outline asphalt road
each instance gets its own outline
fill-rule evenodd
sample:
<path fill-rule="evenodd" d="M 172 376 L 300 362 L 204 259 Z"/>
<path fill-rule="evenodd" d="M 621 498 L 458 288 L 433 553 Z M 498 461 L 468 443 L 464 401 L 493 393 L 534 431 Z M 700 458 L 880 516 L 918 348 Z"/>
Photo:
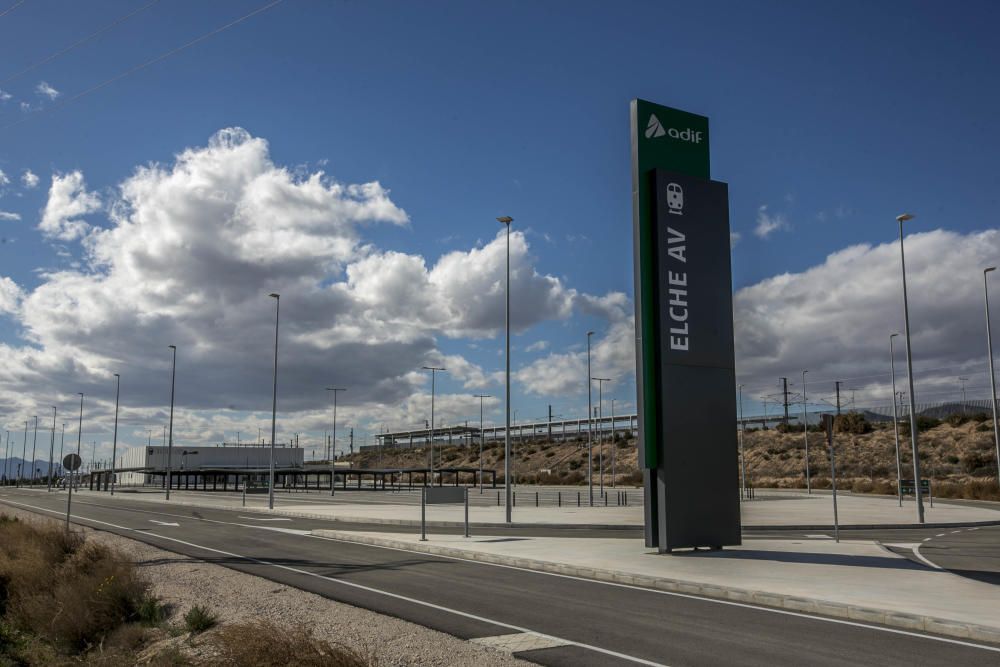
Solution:
<path fill-rule="evenodd" d="M 545 665 L 829 665 L 996 665 L 1000 660 L 1000 647 L 746 605 L 654 591 L 313 537 L 302 533 L 328 522 L 302 519 L 265 521 L 272 518 L 229 510 L 213 510 L 120 499 L 74 498 L 74 522 L 123 535 L 178 553 L 278 581 L 343 602 L 401 618 L 466 639 L 522 632 L 537 633 L 565 641 L 564 646 L 519 653 L 520 657 Z M 0 502 L 59 518 L 65 511 L 65 494 L 3 489 Z"/>

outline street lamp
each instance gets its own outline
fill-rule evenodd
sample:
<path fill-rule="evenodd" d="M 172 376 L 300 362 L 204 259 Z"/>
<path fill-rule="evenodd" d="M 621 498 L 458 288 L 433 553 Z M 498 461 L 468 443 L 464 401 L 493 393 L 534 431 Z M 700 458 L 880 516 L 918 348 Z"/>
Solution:
<path fill-rule="evenodd" d="M 811 494 L 811 477 L 809 453 L 808 428 L 806 390 L 806 375 L 809 371 L 803 369 L 802 374 L 803 413 L 803 432 L 805 448 L 805 462 L 806 472 L 807 494 Z"/>
<path fill-rule="evenodd" d="M 53 410 L 53 422 L 50 443 L 50 453 L 47 480 L 47 491 L 51 493 L 52 487 L 53 462 L 54 452 L 54 440 L 56 421 L 56 416 L 57 410 L 56 406 L 52 406 Z"/>
<path fill-rule="evenodd" d="M 918 451 L 918 437 L 912 359 L 912 351 L 908 310 L 903 229 L 903 223 L 914 218 L 912 214 L 905 213 L 897 216 L 899 232 L 902 283 L 904 314 L 904 329 L 906 345 L 906 356 L 909 394 L 911 443 L 914 473 L 914 486 L 919 524 L 925 523 L 924 510 L 920 484 L 920 467 Z"/>
<path fill-rule="evenodd" d="M 167 458 L 167 482 L 165 499 L 169 501 L 172 482 L 172 443 L 173 445 L 172 431 L 174 407 L 175 389 L 176 353 L 177 349 L 175 345 L 169 345 L 168 348 L 172 350 L 173 356 L 171 379 L 171 393 L 169 423 L 169 432 Z"/>
<path fill-rule="evenodd" d="M 333 387 L 326 387 L 326 391 L 332 391 L 334 396 L 333 407 L 333 429 L 331 439 L 332 460 L 335 466 L 336 456 L 336 436 L 337 414 L 337 393 L 347 390 L 345 388 Z"/>
<path fill-rule="evenodd" d="M 963 410 L 963 415 L 967 413 L 966 387 L 965 384 L 969 379 L 967 376 L 962 376 L 958 378 L 961 383 L 961 387 Z"/>
<path fill-rule="evenodd" d="M 117 441 L 117 433 L 119 408 L 120 386 L 120 374 L 115 373 L 116 381 L 116 403 L 113 442 L 113 448 L 110 471 L 110 495 L 114 496 L 115 486 L 116 453 Z M 53 431 L 53 441 L 54 439 L 54 429 Z M 55 423 L 54 419 L 53 428 Z"/>
<path fill-rule="evenodd" d="M 476 395 L 475 397 L 480 399 L 481 408 L 480 413 L 480 425 L 479 448 L 479 471 L 480 493 L 482 494 L 484 489 L 483 486 L 483 431 L 484 423 L 483 404 L 485 398 L 491 398 L 491 395 Z"/>
<path fill-rule="evenodd" d="M 510 413 L 510 279 L 510 230 L 513 218 L 509 216 L 502 216 L 495 219 L 506 227 L 506 269 L 505 292 L 505 465 L 505 505 L 506 523 L 512 523 L 512 506 L 511 472 Z"/>
<path fill-rule="evenodd" d="M 4 462 L 4 486 L 9 485 L 10 480 L 9 471 L 10 457 L 9 453 L 10 447 L 10 442 L 9 429 L 6 436 L 6 442 Z"/>
<path fill-rule="evenodd" d="M 591 377 L 591 381 L 597 381 L 599 385 L 598 427 L 600 453 L 599 460 L 600 495 L 603 499 L 604 494 L 603 473 L 604 475 L 603 460 L 604 449 L 603 444 L 603 427 L 602 423 L 603 417 L 603 383 L 611 380 L 608 378 Z"/>
<path fill-rule="evenodd" d="M 38 417 L 34 415 L 33 454 L 31 464 L 31 478 L 30 485 L 34 487 L 36 476 L 37 431 L 38 427 Z"/>
<path fill-rule="evenodd" d="M 429 466 L 431 478 L 431 485 L 433 485 L 434 463 L 434 439 L 435 417 L 435 403 L 436 371 L 447 371 L 442 367 L 435 367 L 423 366 L 422 369 L 431 371 L 432 379 L 432 396 L 431 413 L 429 437 L 430 438 L 429 447 Z"/>
<path fill-rule="evenodd" d="M 986 310 L 988 351 L 989 359 L 991 394 L 991 400 L 997 461 L 997 479 L 999 485 L 1000 483 L 1000 425 L 998 425 L 998 415 L 997 396 L 995 378 L 991 331 L 990 324 L 988 286 L 987 277 L 989 273 L 995 271 L 997 267 L 990 267 L 983 270 L 984 278 L 984 291 Z"/>
<path fill-rule="evenodd" d="M 594 502 L 593 495 L 593 467 L 592 442 L 593 420 L 591 362 L 591 338 L 595 332 L 593 331 L 587 331 L 587 366 L 588 388 L 588 478 L 589 503 L 592 507 Z"/>
<path fill-rule="evenodd" d="M 895 452 L 897 472 L 897 493 L 899 506 L 902 507 L 901 465 L 900 454 L 899 431 L 899 420 L 897 412 L 897 396 L 895 384 L 894 359 L 894 354 L 893 339 L 899 335 L 899 333 L 892 333 L 889 338 L 890 342 L 890 358 L 891 380 L 893 394 L 892 398 L 893 406 L 894 433 L 895 439 Z"/>
<path fill-rule="evenodd" d="M 66 529 L 68 534 L 70 528 L 70 520 L 71 512 L 72 492 L 74 481 L 74 472 L 70 470 L 69 477 L 69 484 L 67 502 Z M 78 428 L 78 437 L 77 458 L 79 459 L 82 443 L 82 423 L 84 394 L 78 391 L 80 398 L 80 406 Z"/>
<path fill-rule="evenodd" d="M 277 376 L 278 352 L 278 332 L 280 308 L 280 295 L 276 293 L 270 293 L 269 297 L 274 298 L 276 306 L 274 354 L 273 375 L 272 406 L 272 428 L 270 448 L 269 473 L 268 508 L 273 510 L 274 506 L 275 464 L 276 415 L 276 398 Z"/>

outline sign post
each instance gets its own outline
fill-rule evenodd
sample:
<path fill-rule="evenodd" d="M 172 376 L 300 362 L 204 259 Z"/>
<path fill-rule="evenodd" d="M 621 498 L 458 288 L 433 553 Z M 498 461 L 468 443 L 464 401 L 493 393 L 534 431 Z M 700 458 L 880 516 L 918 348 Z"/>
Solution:
<path fill-rule="evenodd" d="M 69 532 L 70 528 L 71 503 L 72 499 L 73 483 L 74 473 L 82 466 L 82 459 L 77 453 L 70 453 L 64 457 L 63 462 L 64 469 L 70 472 L 68 479 L 68 490 L 66 516 L 66 531 Z"/>
<path fill-rule="evenodd" d="M 644 480 L 646 545 L 667 553 L 676 548 L 740 545 L 739 488 L 730 472 L 736 462 L 736 416 L 728 196 L 727 184 L 709 180 L 709 131 L 706 117 L 634 99 L 631 105 L 636 344 L 640 458 Z"/>

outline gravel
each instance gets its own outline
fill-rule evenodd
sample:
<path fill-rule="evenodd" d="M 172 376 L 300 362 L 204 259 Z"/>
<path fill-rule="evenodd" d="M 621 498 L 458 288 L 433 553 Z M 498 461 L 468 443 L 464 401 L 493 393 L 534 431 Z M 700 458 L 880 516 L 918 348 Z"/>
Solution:
<path fill-rule="evenodd" d="M 218 614 L 221 624 L 268 619 L 280 625 L 311 627 L 315 636 L 349 646 L 376 658 L 380 667 L 394 666 L 473 665 L 485 667 L 504 667 L 531 664 L 485 646 L 481 646 L 405 621 L 330 600 L 321 596 L 261 578 L 159 549 L 143 543 L 106 532 L 74 526 L 76 530 L 83 530 L 89 539 L 119 550 L 134 562 L 153 587 L 153 592 L 171 607 L 170 623 L 182 624 L 184 614 L 197 603 Z M 4 506 L 0 512 L 33 522 L 52 521 L 33 513 Z"/>

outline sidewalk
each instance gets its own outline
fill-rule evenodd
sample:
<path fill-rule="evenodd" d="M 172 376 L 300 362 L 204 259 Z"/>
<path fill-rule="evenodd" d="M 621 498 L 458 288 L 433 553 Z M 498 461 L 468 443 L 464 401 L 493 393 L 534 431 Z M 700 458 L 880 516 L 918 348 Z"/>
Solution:
<path fill-rule="evenodd" d="M 341 501 L 352 492 L 339 492 L 335 499 L 322 495 L 289 494 L 278 492 L 275 497 L 275 514 L 308 518 L 320 518 L 359 523 L 378 523 L 390 525 L 414 525 L 419 523 L 420 509 L 417 502 L 392 502 L 393 496 L 387 492 L 381 502 L 354 503 Z M 742 523 L 745 530 L 787 527 L 816 530 L 832 528 L 832 500 L 830 495 L 787 491 L 760 491 L 756 499 L 741 504 Z M 618 507 L 614 506 L 576 507 L 575 503 L 559 507 L 549 506 L 535 507 L 530 501 L 513 507 L 513 525 L 528 525 L 621 528 L 625 527 L 640 528 L 643 523 L 641 506 Z M 895 498 L 879 496 L 840 494 L 837 499 L 841 527 L 899 527 L 917 525 L 914 501 L 908 500 L 900 508 Z M 933 509 L 925 503 L 926 524 L 945 526 L 1000 522 L 1000 506 L 995 504 L 971 505 L 935 501 Z M 265 494 L 247 495 L 245 508 L 239 496 L 187 491 L 173 491 L 171 502 L 176 504 L 266 512 L 267 499 Z M 470 522 L 480 527 L 505 526 L 505 512 L 502 506 L 470 506 Z M 427 506 L 427 521 L 439 525 L 458 525 L 464 520 L 461 506 Z M 136 500 L 161 501 L 162 492 L 143 491 L 139 492 L 120 491 L 115 497 Z M 103 498 L 109 498 L 108 493 L 83 490 L 80 497 L 93 494 Z"/>
<path fill-rule="evenodd" d="M 421 542 L 418 534 L 401 534 L 316 530 L 313 535 L 347 541 L 378 545 L 675 592 L 757 604 L 975 640 L 1000 643 L 1000 587 L 980 583 L 911 562 L 870 541 L 792 540 L 745 539 L 743 546 L 716 551 L 680 552 L 667 555 L 645 548 L 642 540 L 594 538 L 459 536 L 429 534 L 427 542 Z"/>

